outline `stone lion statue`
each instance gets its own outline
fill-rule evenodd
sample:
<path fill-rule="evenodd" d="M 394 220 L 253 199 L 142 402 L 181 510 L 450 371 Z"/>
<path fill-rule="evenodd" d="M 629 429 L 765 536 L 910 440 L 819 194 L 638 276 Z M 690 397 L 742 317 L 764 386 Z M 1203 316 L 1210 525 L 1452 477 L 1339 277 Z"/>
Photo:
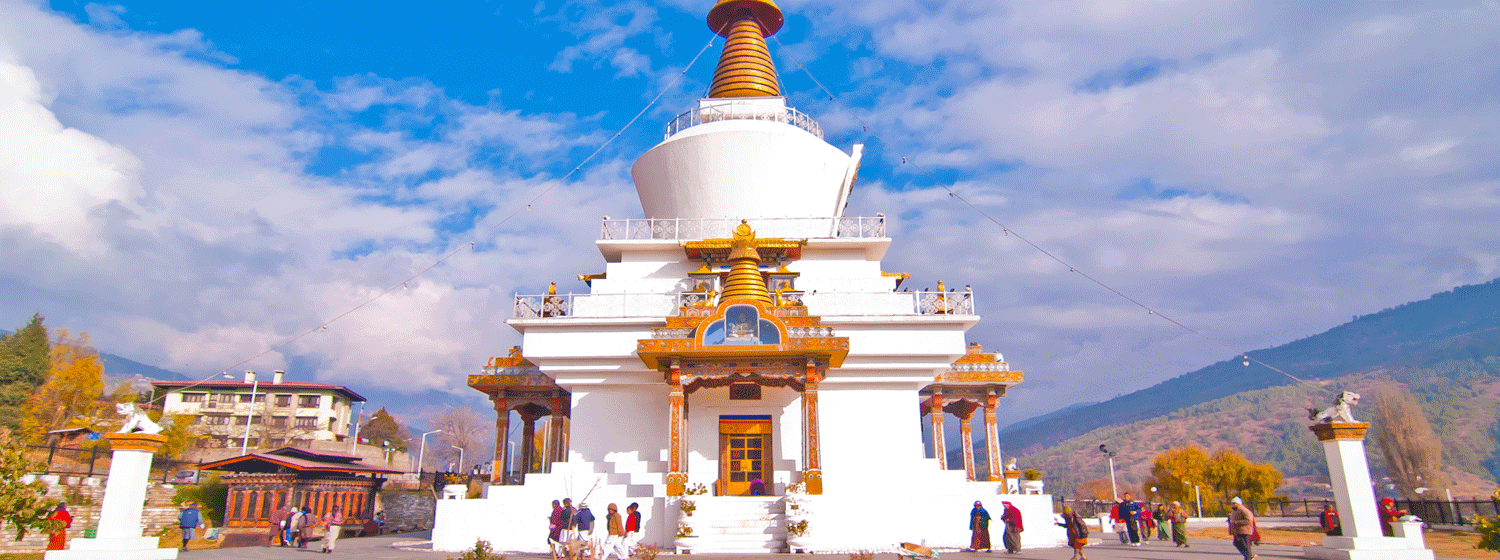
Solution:
<path fill-rule="evenodd" d="M 1312 408 L 1308 408 L 1309 420 L 1315 423 L 1328 423 L 1339 422 L 1352 423 L 1357 422 L 1352 415 L 1351 407 L 1359 402 L 1360 395 L 1351 391 L 1342 391 L 1335 399 L 1332 406 L 1322 410 Z"/>
<path fill-rule="evenodd" d="M 124 424 L 117 433 L 141 433 L 151 435 L 157 435 L 163 430 L 162 426 L 152 421 L 144 411 L 134 403 L 118 403 L 115 408 L 118 414 L 127 418 Z"/>

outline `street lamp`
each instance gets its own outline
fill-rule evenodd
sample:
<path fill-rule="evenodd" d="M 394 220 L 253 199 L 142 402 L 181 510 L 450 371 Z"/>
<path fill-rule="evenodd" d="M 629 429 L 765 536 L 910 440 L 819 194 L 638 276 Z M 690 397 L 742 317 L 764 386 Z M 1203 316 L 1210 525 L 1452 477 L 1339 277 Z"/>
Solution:
<path fill-rule="evenodd" d="M 1201 488 L 1197 484 L 1193 483 L 1186 479 L 1183 479 L 1184 485 L 1192 485 L 1195 489 L 1198 513 L 1199 518 L 1203 518 L 1203 513 L 1201 503 Z"/>
<path fill-rule="evenodd" d="M 245 434 L 242 443 L 241 456 L 247 455 L 248 442 L 251 432 L 251 426 L 254 414 L 254 403 L 258 388 L 258 379 L 253 378 L 254 372 L 250 370 L 246 371 L 247 377 L 251 377 L 252 385 L 252 392 L 250 398 L 247 416 L 247 421 L 245 429 Z M 232 374 L 224 373 L 223 376 L 228 379 L 233 379 Z"/>
<path fill-rule="evenodd" d="M 418 459 L 416 472 L 420 473 L 424 465 L 425 449 L 425 438 L 429 435 L 442 432 L 443 430 L 439 429 L 423 433 L 421 437 L 421 441 L 419 449 L 419 459 Z"/>
<path fill-rule="evenodd" d="M 1115 501 L 1119 500 L 1114 467 L 1113 460 L 1117 453 L 1107 448 L 1107 444 L 1099 444 L 1099 450 L 1103 453 L 1105 453 L 1108 458 L 1112 491 Z"/>
<path fill-rule="evenodd" d="M 458 463 L 457 472 L 463 472 L 464 466 L 464 449 L 458 446 L 454 445 L 449 446 L 453 448 L 459 450 L 460 454 L 459 462 Z"/>

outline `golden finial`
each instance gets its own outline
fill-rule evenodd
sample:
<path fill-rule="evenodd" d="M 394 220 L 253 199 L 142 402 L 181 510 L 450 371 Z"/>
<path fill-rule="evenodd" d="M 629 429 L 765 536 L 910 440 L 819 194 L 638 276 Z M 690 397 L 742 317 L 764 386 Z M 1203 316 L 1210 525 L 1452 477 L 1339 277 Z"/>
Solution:
<path fill-rule="evenodd" d="M 743 219 L 741 224 L 735 228 L 729 259 L 731 266 L 722 292 L 721 302 L 736 300 L 746 300 L 762 302 L 767 305 L 773 305 L 773 301 L 768 291 L 759 267 L 761 259 L 758 252 L 754 231 Z"/>
<path fill-rule="evenodd" d="M 783 21 L 782 11 L 770 0 L 719 0 L 708 15 L 708 24 L 714 32 L 727 38 L 716 69 L 708 97 L 780 97 L 779 81 L 764 38 L 773 34 L 781 28 Z"/>
<path fill-rule="evenodd" d="M 557 292 L 556 281 L 551 281 L 547 293 L 549 295 L 555 295 Z"/>

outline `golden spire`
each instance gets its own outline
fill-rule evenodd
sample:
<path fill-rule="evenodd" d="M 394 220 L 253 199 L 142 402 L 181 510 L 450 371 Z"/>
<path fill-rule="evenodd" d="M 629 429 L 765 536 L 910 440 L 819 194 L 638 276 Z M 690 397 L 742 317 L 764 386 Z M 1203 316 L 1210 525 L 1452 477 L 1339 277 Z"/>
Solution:
<path fill-rule="evenodd" d="M 721 303 L 731 302 L 736 300 L 761 302 L 766 305 L 773 305 L 773 301 L 767 289 L 759 268 L 760 260 L 754 230 L 743 221 L 735 230 L 729 257 L 731 265 L 720 299 Z"/>
<path fill-rule="evenodd" d="M 772 0 L 719 0 L 708 15 L 708 24 L 713 31 L 728 39 L 722 51 L 712 82 L 709 97 L 780 97 L 779 81 L 764 38 L 777 33 L 783 22 L 782 13 Z"/>

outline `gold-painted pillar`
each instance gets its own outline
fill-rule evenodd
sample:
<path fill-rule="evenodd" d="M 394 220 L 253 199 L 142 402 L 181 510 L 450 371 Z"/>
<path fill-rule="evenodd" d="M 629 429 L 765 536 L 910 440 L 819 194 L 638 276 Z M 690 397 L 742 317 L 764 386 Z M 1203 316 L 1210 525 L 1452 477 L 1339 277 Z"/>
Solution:
<path fill-rule="evenodd" d="M 975 481 L 975 464 L 971 420 L 973 410 L 978 407 L 967 401 L 958 402 L 969 406 L 957 407 L 955 414 L 960 422 L 962 456 L 967 480 Z"/>
<path fill-rule="evenodd" d="M 521 411 L 521 419 L 523 423 L 523 442 L 521 448 L 521 473 L 526 474 L 533 472 L 533 466 L 537 458 L 537 451 L 535 443 L 535 421 L 541 417 L 533 407 L 528 406 Z"/>
<path fill-rule="evenodd" d="M 997 407 L 999 395 L 991 388 L 987 393 L 984 403 L 984 433 L 987 455 L 987 481 L 1002 481 L 1002 469 L 997 426 Z"/>
<path fill-rule="evenodd" d="M 558 396 L 552 400 L 550 423 L 550 453 L 549 462 L 544 468 L 544 472 L 551 472 L 551 462 L 566 462 L 568 457 L 568 439 L 570 405 L 569 396 Z"/>
<path fill-rule="evenodd" d="M 941 470 L 947 470 L 946 453 L 944 437 L 944 408 L 943 397 L 941 389 L 935 389 L 929 400 L 928 410 L 932 436 L 934 456 L 938 461 Z"/>
<path fill-rule="evenodd" d="M 805 457 L 803 479 L 808 494 L 822 494 L 823 486 L 821 474 L 821 459 L 818 411 L 818 385 L 822 377 L 813 362 L 809 359 L 806 372 L 806 383 L 802 394 L 803 416 L 803 445 Z"/>
<path fill-rule="evenodd" d="M 669 462 L 667 480 L 667 495 L 672 496 L 683 496 L 688 482 L 687 471 L 687 420 L 685 406 L 685 393 L 682 384 L 679 364 L 674 360 L 669 367 L 666 375 L 670 390 L 669 395 Z"/>
<path fill-rule="evenodd" d="M 494 408 L 496 412 L 496 442 L 493 463 L 494 467 L 491 482 L 495 484 L 508 484 L 508 475 L 509 469 L 507 448 L 508 442 L 509 409 L 504 389 L 500 389 L 496 395 L 492 396 Z"/>

